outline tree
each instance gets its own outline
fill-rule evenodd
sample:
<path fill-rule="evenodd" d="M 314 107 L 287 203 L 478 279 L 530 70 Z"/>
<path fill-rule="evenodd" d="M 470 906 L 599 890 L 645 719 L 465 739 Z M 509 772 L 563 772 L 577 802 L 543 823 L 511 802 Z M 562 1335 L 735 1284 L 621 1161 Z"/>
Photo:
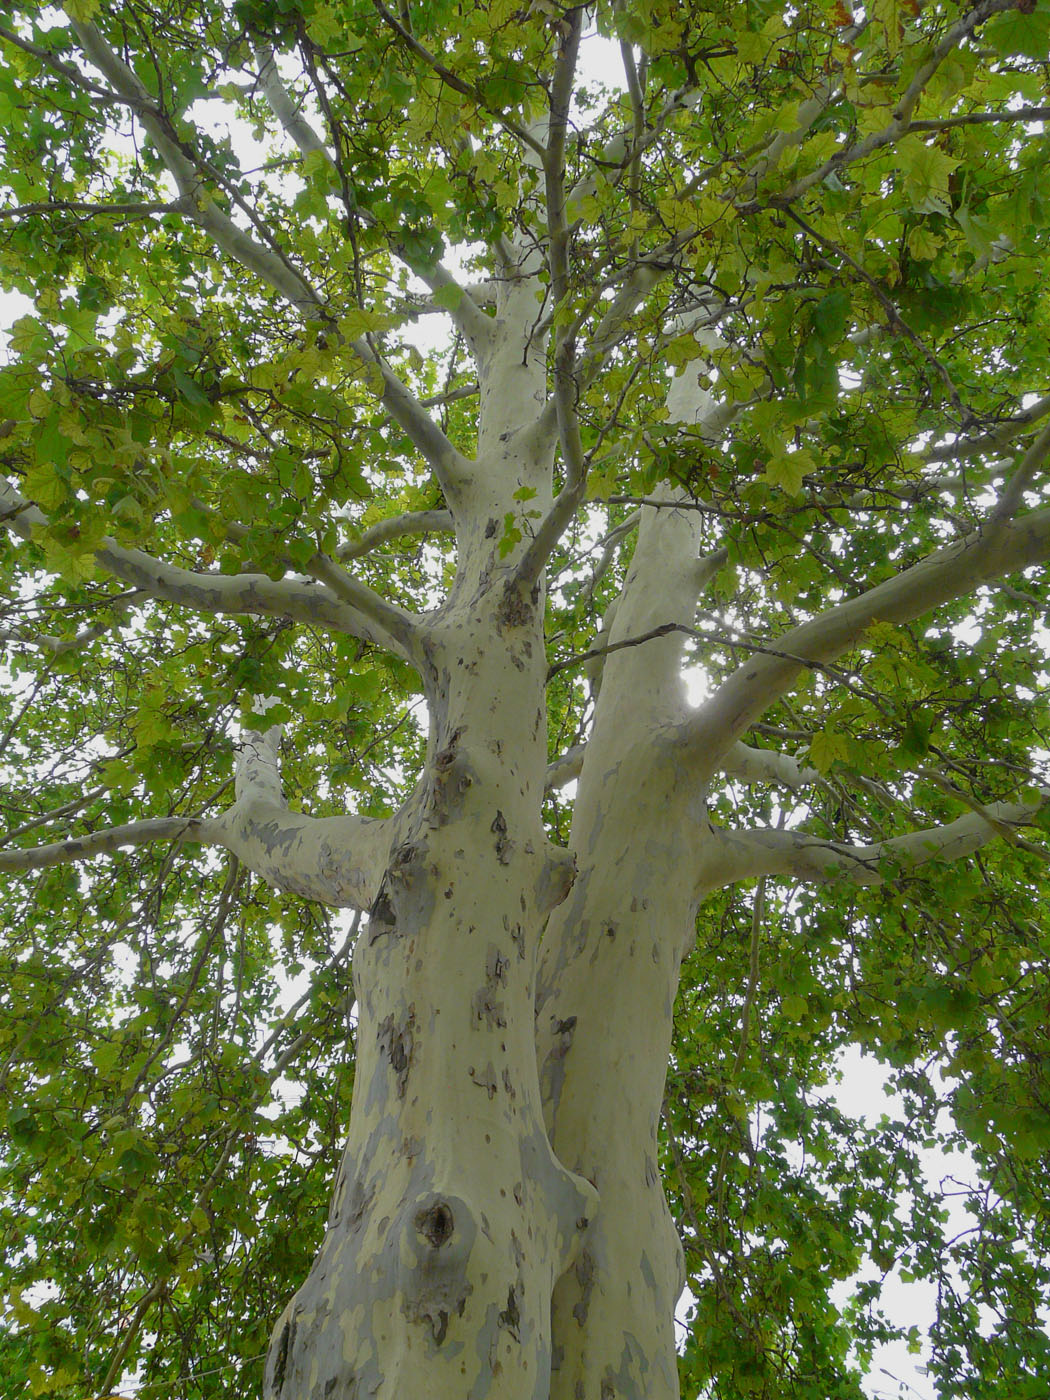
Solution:
<path fill-rule="evenodd" d="M 2 1366 L 10 1394 L 103 1395 L 136 1373 L 144 1396 L 264 1393 L 273 1400 L 456 1397 L 628 1400 L 686 1396 L 857 1397 L 877 1344 L 898 1333 L 923 1346 L 940 1396 L 1024 1397 L 1046 1390 L 1048 1081 L 1044 637 L 1050 543 L 1045 160 L 1047 0 L 847 4 L 513 3 L 237 0 L 232 6 L 75 0 L 63 12 L 6 6 L 2 22 L 3 280 L 35 305 L 15 323 L 0 392 L 7 680 L 3 701 L 5 938 Z M 846 1115 L 827 1090 L 849 1045 L 879 1057 L 906 1110 L 877 1124 Z M 972 1153 L 968 1228 L 948 1231 L 944 1194 L 922 1174 L 922 1146 L 936 1140 Z M 890 1273 L 933 1280 L 939 1297 L 928 1339 L 882 1316 L 879 1284 Z M 581 61 L 596 32 L 619 46 L 623 76 L 601 84 Z M 687 1281 L 692 1319 L 676 1362 L 674 1308 Z"/>

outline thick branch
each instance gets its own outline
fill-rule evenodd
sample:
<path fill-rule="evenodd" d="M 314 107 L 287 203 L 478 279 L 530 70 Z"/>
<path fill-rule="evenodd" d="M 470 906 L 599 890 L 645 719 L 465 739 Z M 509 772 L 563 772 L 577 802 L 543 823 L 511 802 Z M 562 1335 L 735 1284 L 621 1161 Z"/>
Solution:
<path fill-rule="evenodd" d="M 260 45 L 254 50 L 259 71 L 259 84 L 267 103 L 283 129 L 303 155 L 321 153 L 334 165 L 334 159 L 326 144 L 304 115 L 301 106 L 293 100 L 279 73 L 273 48 Z"/>
<path fill-rule="evenodd" d="M 138 846 L 158 841 L 193 842 L 208 845 L 225 845 L 224 841 L 218 838 L 214 821 L 193 817 L 178 816 L 142 820 L 101 830 L 82 836 L 31 848 L 0 851 L 0 872 L 24 872 L 91 859 L 102 854 L 110 854 L 121 848 Z"/>
<path fill-rule="evenodd" d="M 455 528 L 451 512 L 444 510 L 432 510 L 407 513 L 379 521 L 364 530 L 359 537 L 337 548 L 334 557 L 341 563 L 366 555 L 384 543 L 401 537 L 431 533 L 449 533 Z"/>
<path fill-rule="evenodd" d="M 215 824 L 224 846 L 271 885 L 332 906 L 368 910 L 375 897 L 386 866 L 392 838 L 392 821 L 367 819 L 355 815 L 315 818 L 290 811 L 284 798 L 280 774 L 280 725 L 261 731 L 248 731 L 243 738 L 237 764 L 235 805 Z M 275 703 L 272 699 L 258 698 L 254 709 L 263 714 Z"/>
<path fill-rule="evenodd" d="M 1007 522 L 1002 522 L 935 553 L 883 583 L 789 631 L 776 641 L 776 651 L 750 657 L 697 712 L 684 731 L 707 771 L 714 771 L 731 746 L 775 700 L 789 690 L 804 667 L 825 665 L 861 641 L 867 628 L 875 621 L 898 623 L 909 621 L 1002 576 L 1045 561 L 1050 555 L 1050 508 Z"/>
<path fill-rule="evenodd" d="M 208 614 L 252 614 L 288 617 L 305 624 L 348 633 L 410 657 L 413 649 L 414 621 L 411 614 L 372 595 L 371 618 L 321 586 L 287 580 L 274 581 L 262 574 L 228 574 L 196 572 L 159 561 L 140 550 L 126 548 L 107 536 L 93 556 L 98 567 L 128 583 L 142 594 Z M 29 541 L 35 529 L 48 529 L 49 521 L 40 509 L 20 496 L 9 484 L 0 480 L 0 518 L 17 534 Z M 381 604 L 383 626 L 376 624 L 375 608 Z"/>
<path fill-rule="evenodd" d="M 733 746 L 722 765 L 722 769 L 727 776 L 747 784 L 758 783 L 779 785 L 793 791 L 813 784 L 819 777 L 817 770 L 811 767 L 803 769 L 794 757 L 774 750 L 759 749 L 737 741 Z"/>
<path fill-rule="evenodd" d="M 801 831 L 771 830 L 740 833 L 714 831 L 715 844 L 705 863 L 704 883 L 708 887 L 768 876 L 780 876 L 807 882 L 826 883 L 843 878 L 857 885 L 877 885 L 932 862 L 952 862 L 970 854 L 994 839 L 1018 840 L 1015 829 L 1035 823 L 1038 813 L 1050 798 L 1049 790 L 1035 803 L 996 802 L 941 826 L 930 827 L 870 845 L 856 846 L 824 840 Z"/>
<path fill-rule="evenodd" d="M 574 746 L 548 765 L 545 781 L 545 791 L 549 792 L 562 788 L 578 778 L 582 769 L 586 748 L 586 744 L 579 744 Z"/>

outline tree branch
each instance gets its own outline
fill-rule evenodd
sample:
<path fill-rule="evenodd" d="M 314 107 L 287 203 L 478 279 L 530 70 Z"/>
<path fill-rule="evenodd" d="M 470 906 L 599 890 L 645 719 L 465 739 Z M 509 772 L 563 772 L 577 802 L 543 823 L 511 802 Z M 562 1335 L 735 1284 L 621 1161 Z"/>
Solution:
<path fill-rule="evenodd" d="M 911 130 L 911 116 L 930 79 L 950 53 L 972 35 L 974 31 L 995 14 L 1016 9 L 1016 0 L 983 0 L 946 31 L 925 63 L 919 66 L 894 109 L 892 119 L 884 128 L 834 153 L 815 170 L 793 182 L 777 194 L 737 204 L 738 214 L 754 212 L 764 206 L 784 208 L 832 174 L 888 145 L 899 140 Z"/>
<path fill-rule="evenodd" d="M 820 775 L 813 767 L 802 768 L 794 757 L 775 750 L 759 749 L 738 741 L 726 756 L 721 766 L 726 776 L 747 784 L 758 783 L 778 785 L 796 791 L 817 781 Z"/>
<path fill-rule="evenodd" d="M 31 646 L 58 656 L 82 649 L 120 624 L 123 615 L 131 609 L 135 601 L 144 595 L 141 590 L 133 589 L 127 592 L 105 600 L 101 606 L 115 614 L 104 621 L 82 629 L 72 637 L 61 637 L 45 634 L 27 635 L 21 630 L 0 630 L 0 641 Z"/>
<path fill-rule="evenodd" d="M 24 872 L 91 859 L 102 854 L 111 854 L 121 848 L 139 846 L 157 841 L 192 842 L 207 845 L 225 845 L 225 841 L 218 839 L 216 826 L 213 820 L 196 817 L 171 817 L 144 819 L 37 847 L 0 851 L 0 872 Z"/>
<path fill-rule="evenodd" d="M 268 105 L 283 129 L 303 155 L 321 153 L 334 166 L 334 157 L 324 141 L 304 115 L 301 106 L 293 100 L 279 73 L 274 48 L 260 44 L 255 50 L 259 84 Z"/>
<path fill-rule="evenodd" d="M 956 387 L 947 369 L 908 323 L 902 317 L 896 305 L 864 267 L 841 246 L 821 233 L 800 216 L 794 209 L 788 208 L 785 212 L 810 238 L 837 256 L 853 270 L 869 288 L 885 311 L 888 324 L 901 332 L 914 345 L 943 381 L 952 403 L 961 414 L 965 415 L 966 411 Z"/>
<path fill-rule="evenodd" d="M 1050 555 L 1050 508 L 1009 521 L 999 522 L 929 556 L 881 584 L 795 628 L 778 639 L 775 653 L 755 654 L 731 675 L 683 728 L 683 736 L 707 773 L 714 772 L 732 745 L 773 702 L 792 687 L 800 671 L 807 666 L 824 666 L 861 641 L 867 628 L 875 621 L 898 623 L 909 621 L 1004 575 L 1044 562 Z"/>
<path fill-rule="evenodd" d="M 316 818 L 290 811 L 282 795 L 279 765 L 280 726 L 274 726 L 264 732 L 249 732 L 243 739 L 237 765 L 234 805 L 220 817 L 174 816 L 141 820 L 28 849 L 0 850 L 0 872 L 21 873 L 84 860 L 157 841 L 200 844 L 225 848 L 272 886 L 334 907 L 370 908 L 386 868 L 394 820 L 375 820 L 352 815 Z M 257 709 L 265 711 L 273 701 L 257 701 Z"/>
<path fill-rule="evenodd" d="M 1030 407 L 1005 420 L 987 433 L 975 438 L 957 440 L 943 446 L 930 448 L 924 455 L 924 460 L 929 463 L 967 459 L 998 450 L 1023 433 L 1031 424 L 1050 414 L 1050 395 L 1041 398 Z"/>
<path fill-rule="evenodd" d="M 565 156 L 570 104 L 582 30 L 583 6 L 567 11 L 552 81 L 547 145 L 542 155 L 549 245 L 548 256 L 556 332 L 553 361 L 553 400 L 565 473 L 563 485 L 550 510 L 537 529 L 515 572 L 520 583 L 526 585 L 534 581 L 581 503 L 586 488 L 587 462 L 582 445 L 577 408 L 576 345 L 573 329 L 559 324 L 557 312 L 567 310 L 570 291 L 569 268 L 570 229 L 566 209 Z"/>
<path fill-rule="evenodd" d="M 344 562 L 363 556 L 385 543 L 401 537 L 431 533 L 448 533 L 454 529 L 454 521 L 451 512 L 446 510 L 432 510 L 407 513 L 379 521 L 364 530 L 359 537 L 337 548 L 333 555 L 337 561 Z"/>
<path fill-rule="evenodd" d="M 416 624 L 412 614 L 371 594 L 362 584 L 357 587 L 370 595 L 352 606 L 322 586 L 285 579 L 275 582 L 263 574 L 229 574 L 196 572 L 159 561 L 142 551 L 123 547 L 107 536 L 93 555 L 99 568 L 131 584 L 139 593 L 208 614 L 250 614 L 288 617 L 307 625 L 326 628 L 356 636 L 412 659 Z M 35 529 L 47 529 L 50 521 L 38 507 L 20 497 L 10 484 L 0 480 L 0 519 L 25 540 L 31 540 Z M 368 613 L 362 612 L 359 603 L 368 601 Z"/>
<path fill-rule="evenodd" d="M 371 819 L 353 815 L 318 818 L 292 812 L 284 799 L 280 775 L 280 725 L 262 731 L 247 731 L 243 737 L 236 772 L 234 805 L 215 825 L 222 844 L 269 884 L 333 906 L 367 910 L 372 904 L 387 866 L 395 819 Z M 256 712 L 265 713 L 275 702 L 267 697 L 255 701 Z"/>
<path fill-rule="evenodd" d="M 106 76 L 149 133 L 191 212 L 190 217 L 210 235 L 215 245 L 284 298 L 308 320 L 332 320 L 332 315 L 324 300 L 293 265 L 257 215 L 216 169 L 200 161 L 178 136 L 171 119 L 126 63 L 112 50 L 96 26 L 72 20 L 72 26 L 88 58 Z M 435 422 L 366 340 L 359 338 L 347 342 L 360 360 L 379 369 L 382 379 L 381 402 L 439 476 L 452 481 L 461 458 Z M 236 200 L 257 229 L 265 229 L 268 247 L 249 236 L 205 193 L 206 180 L 216 180 Z"/>
<path fill-rule="evenodd" d="M 546 771 L 545 791 L 549 792 L 563 787 L 578 778 L 582 769 L 586 748 L 586 744 L 578 744 L 568 750 L 549 765 Z"/>
<path fill-rule="evenodd" d="M 373 0 L 374 7 L 383 21 L 394 33 L 405 48 L 418 58 L 450 88 L 468 98 L 480 109 L 487 112 L 509 133 L 538 155 L 542 155 L 543 147 L 529 132 L 498 109 L 487 103 L 476 89 L 462 79 L 445 65 L 418 40 L 386 7 L 381 0 Z"/>
<path fill-rule="evenodd" d="M 770 876 L 780 876 L 813 883 L 827 883 L 841 878 L 861 886 L 876 886 L 934 861 L 949 862 L 960 859 L 997 838 L 1017 841 L 1016 828 L 1034 824 L 1038 814 L 1050 799 L 1050 790 L 1043 790 L 1041 800 L 1031 803 L 995 802 L 942 826 L 930 827 L 868 845 L 849 845 L 821 839 L 803 831 L 767 830 L 746 833 L 714 830 L 715 846 L 705 861 L 705 887 Z M 1050 853 L 1024 842 L 1024 846 L 1050 860 Z"/>

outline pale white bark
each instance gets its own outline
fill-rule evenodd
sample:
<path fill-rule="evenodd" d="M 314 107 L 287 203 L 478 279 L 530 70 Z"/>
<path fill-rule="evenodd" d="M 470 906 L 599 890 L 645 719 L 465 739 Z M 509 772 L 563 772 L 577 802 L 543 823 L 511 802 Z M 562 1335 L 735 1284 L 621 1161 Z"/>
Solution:
<path fill-rule="evenodd" d="M 398 1400 L 438 1389 L 527 1400 L 546 1395 L 551 1353 L 549 1300 L 557 1275 L 571 1265 L 595 1205 L 595 1190 L 556 1161 L 544 1132 L 533 1032 L 535 969 L 542 921 L 572 883 L 571 861 L 545 841 L 539 812 L 545 770 L 543 605 L 506 588 L 513 558 L 496 568 L 497 541 L 468 520 L 462 532 L 487 559 L 486 569 L 467 559 L 446 606 L 428 622 L 426 690 L 434 726 L 427 775 L 404 815 L 353 964 L 359 1011 L 357 1068 L 349 1138 L 321 1254 L 277 1326 L 267 1370 L 267 1396 L 299 1400 L 303 1393 L 358 1386 L 383 1400 Z M 257 739 L 251 760 L 272 792 L 276 734 Z M 506 488 L 519 469 L 504 458 L 486 464 Z"/>
<path fill-rule="evenodd" d="M 1018 829 L 1034 823 L 1050 798 L 1050 790 L 1030 803 L 994 802 L 944 825 L 929 827 L 868 845 L 852 845 L 823 839 L 801 830 L 774 830 L 743 832 L 713 831 L 713 839 L 706 839 L 701 889 L 715 889 L 734 882 L 768 876 L 781 876 L 813 884 L 844 880 L 857 885 L 879 885 L 933 862 L 954 862 L 997 839 L 1016 841 Z"/>
<path fill-rule="evenodd" d="M 192 817 L 165 817 L 141 820 L 104 829 L 36 847 L 10 850 L 0 849 L 0 871 L 16 873 L 49 868 L 56 865 L 71 863 L 158 841 L 189 842 L 222 845 L 214 821 Z"/>
<path fill-rule="evenodd" d="M 160 561 L 140 550 L 127 548 L 107 536 L 93 555 L 97 567 L 130 584 L 141 594 L 209 614 L 250 614 L 286 616 L 315 627 L 343 632 L 374 642 L 411 659 L 416 625 L 413 615 L 343 574 L 340 581 L 345 596 L 341 598 L 327 587 L 289 579 L 275 581 L 262 574 L 222 574 L 218 572 L 196 572 Z M 50 521 L 38 507 L 21 497 L 12 485 L 0 478 L 0 521 L 23 539 L 30 540 L 35 530 L 47 530 Z"/>
<path fill-rule="evenodd" d="M 699 709 L 683 729 L 683 759 L 689 744 L 702 782 L 714 771 L 737 738 L 781 695 L 787 692 L 805 668 L 825 666 L 861 640 L 868 627 L 876 621 L 902 623 L 929 612 L 945 602 L 971 593 L 982 585 L 1050 558 L 1050 508 L 987 529 L 932 554 L 905 571 L 782 635 L 763 654 L 750 657 Z"/>
<path fill-rule="evenodd" d="M 391 540 L 407 536 L 430 533 L 447 533 L 455 529 L 451 512 L 444 510 L 433 510 L 408 513 L 379 521 L 365 529 L 357 539 L 348 542 L 337 549 L 334 557 L 340 562 L 345 562 L 365 555 Z"/>
<path fill-rule="evenodd" d="M 571 837 L 580 867 L 576 885 L 548 922 L 537 1004 L 537 1034 L 550 1138 L 562 1162 L 597 1185 L 600 1205 L 576 1265 L 560 1279 L 553 1301 L 554 1339 L 558 1360 L 551 1386 L 553 1400 L 641 1394 L 648 1400 L 670 1400 L 678 1394 L 672 1315 L 683 1279 L 680 1247 L 657 1173 L 657 1135 L 680 960 L 696 915 L 691 852 L 681 834 L 703 820 L 702 795 L 666 738 L 689 712 L 680 673 L 683 632 L 669 632 L 641 645 L 612 650 L 618 643 L 668 624 L 687 627 L 711 564 L 697 559 L 701 519 L 696 511 L 643 508 L 637 545 L 611 626 L 593 732 L 582 755 Z M 611 1075 L 618 1086 L 615 1095 L 595 1092 Z"/>
<path fill-rule="evenodd" d="M 733 745 L 722 764 L 722 771 L 729 777 L 747 784 L 757 783 L 777 785 L 795 791 L 819 781 L 819 773 L 814 767 L 803 768 L 793 756 L 776 750 L 759 749 L 738 741 Z"/>

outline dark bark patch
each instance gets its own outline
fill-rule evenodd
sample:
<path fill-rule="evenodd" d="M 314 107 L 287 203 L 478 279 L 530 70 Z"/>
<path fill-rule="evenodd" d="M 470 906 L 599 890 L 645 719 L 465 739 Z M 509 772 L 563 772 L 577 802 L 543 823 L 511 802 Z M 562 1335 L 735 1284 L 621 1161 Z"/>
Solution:
<path fill-rule="evenodd" d="M 489 1099 L 493 1099 L 498 1091 L 499 1085 L 494 1068 L 490 1061 L 482 1072 L 471 1066 L 468 1072 L 476 1086 L 484 1088 L 487 1092 Z"/>
<path fill-rule="evenodd" d="M 410 1010 L 406 1021 L 403 1026 L 396 1025 L 393 1014 L 388 1015 L 379 1026 L 377 1036 L 381 1051 L 386 1055 L 397 1078 L 397 1089 L 398 1097 L 404 1098 L 406 1090 L 413 1046 L 414 1010 Z"/>
<path fill-rule="evenodd" d="M 535 616 L 536 599 L 526 595 L 520 585 L 511 578 L 506 582 L 496 619 L 497 628 L 502 632 L 506 628 L 530 626 Z"/>
<path fill-rule="evenodd" d="M 418 1213 L 414 1222 L 417 1232 L 424 1236 L 433 1248 L 440 1248 L 452 1235 L 455 1225 L 454 1215 L 448 1203 L 444 1201 L 437 1201 Z"/>
<path fill-rule="evenodd" d="M 498 1316 L 498 1325 L 509 1331 L 516 1340 L 520 1341 L 520 1309 L 519 1298 L 523 1291 L 520 1283 L 509 1286 L 506 1308 Z"/>
<path fill-rule="evenodd" d="M 503 865 L 509 864 L 514 843 L 507 837 L 507 825 L 506 820 L 501 810 L 497 809 L 496 814 L 490 829 L 497 837 L 495 848 L 498 860 Z"/>
<path fill-rule="evenodd" d="M 375 942 L 382 934 L 391 932 L 396 922 L 396 914 L 385 883 L 382 883 L 369 911 L 370 944 Z"/>
<path fill-rule="evenodd" d="M 273 1364 L 272 1383 L 272 1390 L 275 1395 L 279 1396 L 284 1384 L 292 1337 L 294 1333 L 294 1323 L 285 1322 L 276 1351 Z"/>

